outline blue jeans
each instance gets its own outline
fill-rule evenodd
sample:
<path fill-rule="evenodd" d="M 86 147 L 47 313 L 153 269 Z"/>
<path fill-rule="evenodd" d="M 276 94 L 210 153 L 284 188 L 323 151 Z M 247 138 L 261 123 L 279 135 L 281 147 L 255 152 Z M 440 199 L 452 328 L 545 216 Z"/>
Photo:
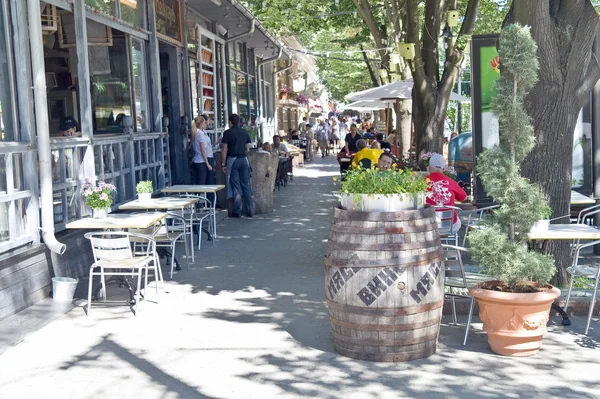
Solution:
<path fill-rule="evenodd" d="M 236 216 L 241 216 L 242 212 L 242 198 L 245 203 L 248 215 L 254 216 L 254 212 L 251 187 L 250 186 L 250 167 L 247 158 L 237 158 L 233 163 L 230 174 L 230 182 L 234 197 L 233 214 Z"/>

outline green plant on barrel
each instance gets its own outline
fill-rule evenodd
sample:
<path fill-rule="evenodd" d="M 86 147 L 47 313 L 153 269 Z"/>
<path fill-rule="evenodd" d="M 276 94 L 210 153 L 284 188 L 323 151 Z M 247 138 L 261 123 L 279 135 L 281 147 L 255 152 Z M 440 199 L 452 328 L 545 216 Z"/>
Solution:
<path fill-rule="evenodd" d="M 418 194 L 423 193 L 427 190 L 428 182 L 414 172 L 408 169 L 402 170 L 393 170 L 383 171 L 375 168 L 365 169 L 360 168 L 347 171 L 341 184 L 340 194 L 354 194 L 354 201 L 358 203 L 359 199 L 359 194 L 376 195 L 374 194 L 387 196 L 397 194 Z"/>
<path fill-rule="evenodd" d="M 153 193 L 154 189 L 153 188 L 153 182 L 149 180 L 145 180 L 137 183 L 136 187 L 136 191 L 138 194 L 143 193 Z"/>
<path fill-rule="evenodd" d="M 258 132 L 256 128 L 254 127 L 250 127 L 246 129 L 252 142 L 256 142 L 258 136 Z"/>
<path fill-rule="evenodd" d="M 530 251 L 527 246 L 528 234 L 535 222 L 549 216 L 549 209 L 539 187 L 520 175 L 520 165 L 533 148 L 535 141 L 531 119 L 524 109 L 524 98 L 537 82 L 539 66 L 536 51 L 538 47 L 530 35 L 529 28 L 516 25 L 510 25 L 504 29 L 500 38 L 499 55 L 501 63 L 501 74 L 496 83 L 495 90 L 496 94 L 492 101 L 492 110 L 498 118 L 500 133 L 499 144 L 483 152 L 477 159 L 478 173 L 487 192 L 501 206 L 482 224 L 482 228 L 473 231 L 468 235 L 472 250 L 473 259 L 481 265 L 487 273 L 506 283 L 507 287 L 497 289 L 513 292 L 527 292 L 537 290 L 527 282 L 548 283 L 555 273 L 554 260 L 550 255 Z"/>

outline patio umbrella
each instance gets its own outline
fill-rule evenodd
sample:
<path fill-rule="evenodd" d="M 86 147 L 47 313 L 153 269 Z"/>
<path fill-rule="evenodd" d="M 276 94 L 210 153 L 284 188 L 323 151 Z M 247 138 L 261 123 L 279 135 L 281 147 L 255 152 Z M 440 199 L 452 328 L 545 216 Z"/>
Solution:
<path fill-rule="evenodd" d="M 405 80 L 403 81 L 398 81 L 382 86 L 376 87 L 361 91 L 352 93 L 351 93 L 345 97 L 352 101 L 373 100 L 391 100 L 408 99 L 412 98 L 413 80 Z M 452 92 L 450 98 L 452 100 L 462 102 L 470 102 L 470 99 L 456 93 Z"/>
<path fill-rule="evenodd" d="M 362 100 L 360 101 L 356 101 L 349 104 L 346 104 L 340 107 L 339 106 L 339 110 L 348 110 L 348 109 L 360 111 L 361 110 L 379 110 L 387 108 L 389 106 L 389 102 L 380 101 L 372 100 Z"/>

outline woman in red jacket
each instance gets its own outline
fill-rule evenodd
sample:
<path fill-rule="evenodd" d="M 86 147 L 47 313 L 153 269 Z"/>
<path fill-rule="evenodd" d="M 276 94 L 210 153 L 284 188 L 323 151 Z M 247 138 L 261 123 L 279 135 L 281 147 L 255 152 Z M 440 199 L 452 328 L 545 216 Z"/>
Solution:
<path fill-rule="evenodd" d="M 435 153 L 429 159 L 428 173 L 430 174 L 426 177 L 430 180 L 428 191 L 426 195 L 426 203 L 439 206 L 447 205 L 452 206 L 456 205 L 454 200 L 463 201 L 467 198 L 467 194 L 458 184 L 458 183 L 443 173 L 446 164 L 445 160 L 441 154 Z M 456 213 L 454 211 L 453 226 L 453 231 L 458 231 L 461 226 L 461 222 Z"/>

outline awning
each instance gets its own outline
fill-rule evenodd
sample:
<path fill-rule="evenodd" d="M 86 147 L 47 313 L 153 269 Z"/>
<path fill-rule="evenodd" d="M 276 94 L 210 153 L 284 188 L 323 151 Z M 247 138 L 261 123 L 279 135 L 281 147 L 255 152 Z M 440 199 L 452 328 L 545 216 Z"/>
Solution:
<path fill-rule="evenodd" d="M 217 22 L 226 29 L 230 37 L 246 32 L 250 29 L 250 21 L 256 18 L 241 4 L 235 0 L 222 0 L 220 6 L 216 4 L 213 0 L 188 0 L 188 6 L 206 19 L 212 22 Z M 265 58 L 270 58 L 278 53 L 273 54 L 273 46 L 280 48 L 284 45 L 278 40 L 257 20 L 255 22 L 255 30 L 252 35 L 241 38 L 240 41 L 248 44 L 248 47 L 255 49 L 255 53 L 260 57 Z M 289 50 L 284 50 L 284 54 L 283 59 L 290 56 Z M 266 48 L 267 42 L 271 47 L 267 52 Z"/>

